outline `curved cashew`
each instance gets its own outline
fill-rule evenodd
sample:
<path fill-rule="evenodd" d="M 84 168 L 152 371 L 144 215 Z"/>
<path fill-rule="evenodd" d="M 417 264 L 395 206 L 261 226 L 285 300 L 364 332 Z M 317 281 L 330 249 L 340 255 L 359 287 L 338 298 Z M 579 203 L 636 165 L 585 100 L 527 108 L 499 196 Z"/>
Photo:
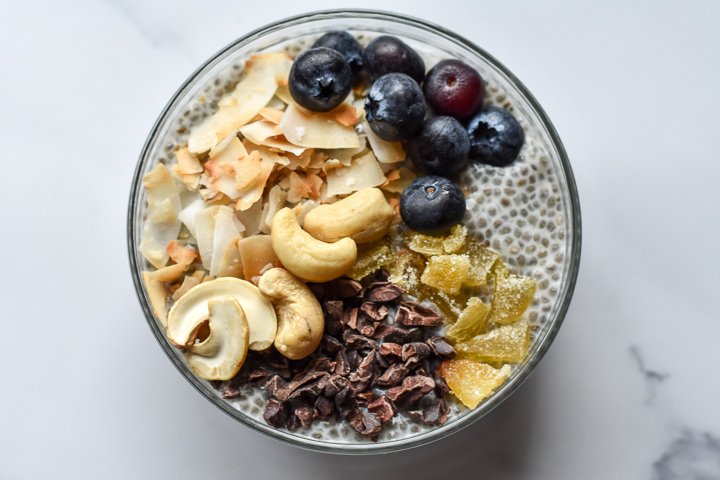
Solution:
<path fill-rule="evenodd" d="M 272 268 L 263 274 L 259 279 L 258 287 L 263 294 L 270 298 L 275 307 L 278 320 L 278 328 L 274 343 L 277 350 L 286 357 L 293 360 L 303 359 L 317 349 L 323 336 L 324 330 L 324 318 L 322 309 L 316 297 L 303 282 L 282 268 Z"/>
<path fill-rule="evenodd" d="M 279 260 L 288 271 L 304 280 L 316 282 L 325 282 L 341 276 L 351 269 L 357 258 L 357 246 L 351 238 L 344 238 L 334 243 L 327 243 L 315 238 L 301 228 L 295 215 L 290 208 L 285 207 L 277 212 L 273 218 L 271 233 L 272 246 Z"/>
<path fill-rule="evenodd" d="M 303 228 L 315 238 L 328 242 L 334 242 L 344 237 L 350 237 L 358 243 L 365 243 L 377 240 L 386 234 L 394 214 L 392 207 L 388 204 L 381 190 L 377 188 L 365 188 L 337 202 L 318 206 L 305 215 Z"/>
<path fill-rule="evenodd" d="M 209 300 L 208 305 L 210 334 L 204 341 L 190 348 L 186 355 L 189 366 L 200 377 L 209 380 L 229 380 L 237 374 L 245 360 L 247 354 L 249 342 L 249 329 L 245 314 L 242 308 L 234 297 L 226 297 L 221 299 Z"/>

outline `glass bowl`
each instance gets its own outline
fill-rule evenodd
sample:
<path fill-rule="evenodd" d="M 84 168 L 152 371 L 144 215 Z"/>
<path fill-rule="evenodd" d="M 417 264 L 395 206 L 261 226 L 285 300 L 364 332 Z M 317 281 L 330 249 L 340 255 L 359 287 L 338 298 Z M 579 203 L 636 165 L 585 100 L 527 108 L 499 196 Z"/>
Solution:
<path fill-rule="evenodd" d="M 238 39 L 215 54 L 191 75 L 171 98 L 152 128 L 141 153 L 133 178 L 127 219 L 129 256 L 133 279 L 140 303 L 152 332 L 170 360 L 193 386 L 217 407 L 235 419 L 258 431 L 300 447 L 327 452 L 355 454 L 397 451 L 439 440 L 471 424 L 490 412 L 513 393 L 529 375 L 549 348 L 562 323 L 571 299 L 579 267 L 581 236 L 579 200 L 570 164 L 557 133 L 541 107 L 531 94 L 509 70 L 478 46 L 450 31 L 428 22 L 385 12 L 365 10 L 334 10 L 309 13 L 279 21 L 254 31 Z M 554 235 L 560 243 L 554 252 L 549 252 L 558 262 L 552 274 L 554 282 L 552 299 L 542 305 L 540 321 L 535 329 L 529 354 L 523 362 L 515 367 L 509 379 L 488 398 L 475 409 L 448 421 L 445 425 L 399 439 L 350 443 L 306 437 L 284 430 L 276 429 L 240 411 L 223 398 L 209 383 L 196 377 L 187 366 L 180 351 L 170 345 L 152 311 L 148 294 L 143 284 L 141 272 L 148 265 L 137 248 L 141 240 L 146 199 L 141 178 L 158 162 L 167 159 L 184 127 L 186 121 L 202 115 L 214 98 L 204 98 L 211 89 L 230 89 L 236 79 L 243 61 L 256 52 L 281 47 L 305 38 L 312 38 L 324 31 L 346 29 L 359 36 L 385 34 L 398 36 L 419 50 L 430 47 L 441 57 L 460 59 L 474 66 L 488 83 L 495 86 L 495 100 L 509 101 L 524 127 L 533 131 L 535 147 L 541 149 L 546 171 L 555 178 L 553 193 L 559 201 Z M 499 176 L 490 187 L 495 188 L 505 187 Z M 483 208 L 479 205 L 469 204 L 469 208 Z"/>

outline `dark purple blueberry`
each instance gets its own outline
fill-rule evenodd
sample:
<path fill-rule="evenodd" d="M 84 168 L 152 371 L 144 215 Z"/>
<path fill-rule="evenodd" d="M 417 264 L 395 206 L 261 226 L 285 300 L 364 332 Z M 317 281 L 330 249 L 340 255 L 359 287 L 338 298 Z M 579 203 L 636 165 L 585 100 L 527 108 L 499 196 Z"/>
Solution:
<path fill-rule="evenodd" d="M 516 119 L 505 109 L 498 107 L 490 107 L 478 113 L 469 123 L 467 129 L 471 141 L 470 158 L 481 163 L 502 167 L 506 166 L 515 161 L 522 147 L 524 140 L 524 131 Z"/>
<path fill-rule="evenodd" d="M 356 39 L 352 35 L 346 31 L 331 31 L 321 36 L 312 46 L 312 48 L 323 47 L 332 49 L 337 51 L 343 55 L 350 66 L 355 77 L 362 71 L 364 66 L 363 57 L 363 49 Z"/>
<path fill-rule="evenodd" d="M 364 60 L 365 66 L 373 80 L 388 73 L 403 73 L 408 75 L 415 80 L 418 84 L 422 82 L 425 74 L 425 66 L 423 60 L 412 48 L 396 37 L 388 36 L 380 36 L 371 41 L 366 48 L 364 52 Z"/>
<path fill-rule="evenodd" d="M 408 75 L 400 73 L 389 73 L 379 78 L 373 82 L 368 92 L 365 104 L 366 117 L 371 128 L 380 137 L 389 141 L 398 141 L 410 138 L 418 132 L 422 127 L 426 111 L 424 97 L 418 84 Z"/>
<path fill-rule="evenodd" d="M 436 116 L 425 121 L 419 134 L 408 141 L 406 147 L 407 156 L 418 169 L 430 174 L 451 176 L 463 169 L 467 165 L 470 143 L 467 132 L 461 123 L 451 116 Z"/>
<path fill-rule="evenodd" d="M 335 50 L 321 47 L 307 50 L 299 55 L 293 63 L 289 76 L 289 90 L 294 100 L 303 107 L 312 111 L 323 112 L 329 111 L 338 106 L 346 98 L 352 87 L 353 80 L 351 68 L 343 55 Z"/>
<path fill-rule="evenodd" d="M 425 176 L 417 179 L 403 191 L 400 201 L 400 213 L 405 224 L 413 230 L 423 233 L 432 234 L 441 233 L 461 222 L 464 216 L 466 207 L 464 196 L 458 185 L 446 178 L 439 176 Z"/>
<path fill-rule="evenodd" d="M 458 60 L 443 60 L 434 66 L 429 72 L 424 81 L 423 90 L 427 101 L 437 115 L 449 115 L 461 121 L 467 120 L 481 107 L 484 97 L 484 87 L 483 80 L 475 69 Z"/>

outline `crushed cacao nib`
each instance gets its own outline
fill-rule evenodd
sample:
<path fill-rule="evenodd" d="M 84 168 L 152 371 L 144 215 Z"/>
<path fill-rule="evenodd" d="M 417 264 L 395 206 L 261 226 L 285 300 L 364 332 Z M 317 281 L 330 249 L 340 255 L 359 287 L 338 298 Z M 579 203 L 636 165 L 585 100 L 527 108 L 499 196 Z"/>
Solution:
<path fill-rule="evenodd" d="M 285 424 L 287 416 L 284 404 L 272 399 L 270 399 L 266 402 L 263 417 L 267 423 L 274 427 L 279 428 Z"/>
<path fill-rule="evenodd" d="M 365 317 L 374 322 L 380 322 L 386 319 L 389 313 L 387 305 L 381 303 L 369 301 L 361 304 L 360 311 Z"/>
<path fill-rule="evenodd" d="M 398 385 L 408 375 L 409 371 L 403 364 L 396 363 L 391 365 L 376 379 L 375 384 L 381 387 L 392 387 Z"/>
<path fill-rule="evenodd" d="M 442 337 L 438 336 L 433 336 L 426 340 L 426 342 L 432 349 L 435 355 L 443 357 L 451 358 L 455 356 L 455 351 L 451 345 Z"/>
<path fill-rule="evenodd" d="M 402 354 L 402 344 L 393 343 L 386 341 L 380 345 L 379 352 L 381 356 L 386 357 L 393 357 L 400 358 Z"/>
<path fill-rule="evenodd" d="M 319 396 L 315 402 L 316 415 L 316 419 L 321 420 L 328 420 L 334 416 L 335 410 L 335 404 L 332 400 L 327 397 L 323 396 Z"/>
<path fill-rule="evenodd" d="M 385 341 L 402 344 L 412 342 L 423 341 L 423 331 L 418 328 L 407 329 L 391 325 L 381 324 L 376 330 L 372 338 L 378 339 L 382 338 Z"/>
<path fill-rule="evenodd" d="M 320 298 L 325 318 L 325 334 L 318 350 L 305 359 L 291 361 L 272 348 L 264 352 L 250 352 L 241 370 L 235 378 L 216 386 L 225 398 L 238 398 L 244 384 L 253 383 L 263 388 L 269 397 L 263 415 L 267 423 L 278 428 L 284 427 L 291 430 L 309 426 L 315 420 L 322 421 L 339 418 L 359 433 L 376 441 L 384 425 L 399 411 L 416 421 L 431 425 L 440 425 L 447 420 L 449 410 L 442 397 L 450 391 L 437 371 L 442 359 L 454 356 L 454 350 L 445 338 L 435 335 L 433 328 L 442 322 L 442 317 L 436 312 L 420 304 L 404 299 L 402 288 L 387 282 L 387 274 L 379 272 L 360 283 L 346 277 L 322 284 L 309 284 L 312 291 Z"/>
<path fill-rule="evenodd" d="M 402 361 L 406 361 L 412 357 L 418 357 L 420 360 L 428 356 L 432 353 L 430 346 L 423 342 L 413 342 L 402 345 L 401 356 Z"/>
<path fill-rule="evenodd" d="M 367 406 L 368 411 L 376 414 L 378 419 L 381 423 L 385 423 L 391 419 L 394 415 L 395 411 L 392 405 L 385 396 L 381 396 L 369 403 Z"/>
<path fill-rule="evenodd" d="M 363 297 L 366 301 L 377 302 L 390 302 L 399 298 L 403 293 L 402 289 L 397 285 L 387 282 L 376 282 L 368 286 Z"/>
<path fill-rule="evenodd" d="M 443 317 L 435 311 L 416 302 L 404 301 L 400 303 L 395 319 L 399 323 L 406 326 L 440 326 L 443 322 Z"/>

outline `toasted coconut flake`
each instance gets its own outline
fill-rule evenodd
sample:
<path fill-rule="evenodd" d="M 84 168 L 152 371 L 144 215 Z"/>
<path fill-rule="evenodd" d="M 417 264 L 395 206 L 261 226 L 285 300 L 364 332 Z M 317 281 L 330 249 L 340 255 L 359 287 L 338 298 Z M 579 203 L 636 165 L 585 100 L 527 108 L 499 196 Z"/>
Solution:
<path fill-rule="evenodd" d="M 210 175 L 211 183 L 210 185 L 213 192 L 219 192 L 224 194 L 232 200 L 237 200 L 241 195 L 236 186 L 236 165 L 238 161 L 248 156 L 248 152 L 238 138 L 233 136 L 224 146 L 224 148 L 211 152 L 210 159 L 205 165 L 205 168 Z"/>
<path fill-rule="evenodd" d="M 378 186 L 384 183 L 386 179 L 372 151 L 368 151 L 367 153 L 353 160 L 349 167 L 332 170 L 327 175 L 327 187 L 326 196 L 331 196 L 348 194 L 364 188 Z"/>
<path fill-rule="evenodd" d="M 179 168 L 177 164 L 172 166 L 172 172 L 175 177 L 182 182 L 187 189 L 191 191 L 197 191 L 199 187 L 201 176 L 201 174 L 183 174 L 179 172 Z"/>
<path fill-rule="evenodd" d="M 366 120 L 363 124 L 363 129 L 366 134 L 371 147 L 377 158 L 382 163 L 396 163 L 405 160 L 406 155 L 401 142 L 393 142 L 387 141 L 381 138 L 373 132 Z"/>
<path fill-rule="evenodd" d="M 292 171 L 289 176 L 289 186 L 287 200 L 291 203 L 296 203 L 305 198 L 309 198 L 313 190 L 306 180 L 306 176 Z"/>
<path fill-rule="evenodd" d="M 260 226 L 262 218 L 263 206 L 263 200 L 261 199 L 254 203 L 251 207 L 243 211 L 237 211 L 236 216 L 245 227 L 244 235 L 249 236 L 255 235 L 260 232 Z"/>
<path fill-rule="evenodd" d="M 294 104 L 290 104 L 287 109 L 279 126 L 287 140 L 296 145 L 311 148 L 324 148 L 328 149 L 341 148 L 357 148 L 360 144 L 357 134 L 353 128 L 338 123 L 331 114 L 313 113 L 302 110 Z"/>
<path fill-rule="evenodd" d="M 184 278 L 182 283 L 178 289 L 173 293 L 172 297 L 175 302 L 181 297 L 189 290 L 200 283 L 199 279 L 193 276 L 186 275 Z"/>
<path fill-rule="evenodd" d="M 240 133 L 249 141 L 255 145 L 268 147 L 291 153 L 295 155 L 302 155 L 306 148 L 291 144 L 285 138 L 277 125 L 269 121 L 261 120 L 244 126 L 240 129 Z"/>
<path fill-rule="evenodd" d="M 268 194 L 268 199 L 263 209 L 261 225 L 261 230 L 265 233 L 269 233 L 271 228 L 272 219 L 277 211 L 285 207 L 286 202 L 288 198 L 288 194 L 277 185 L 275 185 L 270 190 Z"/>
<path fill-rule="evenodd" d="M 342 163 L 337 159 L 330 159 L 325 161 L 322 167 L 322 171 L 327 174 L 329 172 L 334 169 L 343 167 Z"/>
<path fill-rule="evenodd" d="M 293 100 L 287 85 L 278 85 L 275 95 L 286 104 L 289 105 L 293 103 Z"/>
<path fill-rule="evenodd" d="M 178 219 L 184 224 L 192 236 L 197 239 L 196 218 L 197 214 L 207 208 L 208 208 L 202 198 L 197 198 L 197 199 L 188 204 L 178 215 Z"/>
<path fill-rule="evenodd" d="M 177 160 L 178 173 L 189 175 L 190 174 L 198 174 L 203 172 L 203 168 L 196 156 L 189 152 L 187 148 L 183 147 L 175 151 L 176 160 Z"/>
<path fill-rule="evenodd" d="M 348 103 L 343 103 L 330 112 L 333 114 L 335 120 L 342 125 L 347 126 L 354 126 L 358 121 L 358 115 L 356 110 L 354 106 Z"/>
<path fill-rule="evenodd" d="M 279 155 L 264 149 L 259 149 L 251 152 L 251 154 L 236 162 L 235 166 L 237 186 L 239 194 L 235 207 L 238 210 L 243 211 L 248 209 L 261 198 L 268 179 L 274 167 Z"/>
<path fill-rule="evenodd" d="M 169 292 L 165 284 L 169 282 L 173 282 L 179 279 L 187 268 L 187 265 L 181 264 L 174 264 L 155 271 L 146 271 L 142 272 L 144 284 L 154 313 L 163 327 L 167 327 L 167 307 L 166 303 Z"/>
<path fill-rule="evenodd" d="M 279 109 L 268 107 L 265 107 L 259 111 L 259 115 L 264 119 L 276 125 L 279 125 L 285 112 Z"/>
<path fill-rule="evenodd" d="M 387 181 L 379 187 L 387 192 L 400 193 L 416 179 L 416 175 L 413 171 L 406 167 L 399 167 L 401 168 L 391 171 L 387 176 Z"/>
<path fill-rule="evenodd" d="M 234 212 L 232 208 L 225 206 L 220 206 L 216 214 L 215 219 L 213 234 L 211 258 L 210 275 L 218 277 L 220 273 L 221 262 L 229 247 L 232 243 L 237 241 L 240 236 L 240 233 L 234 220 Z"/>
<path fill-rule="evenodd" d="M 191 153 L 200 153 L 210 150 L 220 141 L 237 130 L 251 120 L 273 97 L 277 89 L 279 80 L 287 77 L 292 62 L 286 53 L 265 53 L 254 55 L 245 64 L 245 70 L 243 78 L 239 81 L 232 93 L 222 99 L 219 103 L 219 110 L 196 127 L 192 129 L 188 141 L 188 148 Z"/>
<path fill-rule="evenodd" d="M 213 241 L 215 226 L 215 218 L 221 206 L 212 206 L 204 209 L 196 214 L 195 219 L 196 239 L 201 261 L 205 269 L 210 269 L 212 262 Z"/>
<path fill-rule="evenodd" d="M 167 264 L 169 257 L 164 247 L 172 240 L 177 239 L 182 223 L 176 218 L 181 209 L 181 202 L 177 186 L 175 182 L 164 165 L 159 164 L 142 178 L 147 194 L 148 205 L 147 210 L 147 218 L 143 227 L 143 238 L 139 248 L 144 257 L 157 269 Z"/>
<path fill-rule="evenodd" d="M 220 259 L 218 267 L 218 277 L 232 277 L 243 278 L 243 267 L 237 246 L 238 241 L 243 237 L 239 236 L 228 244 L 225 252 L 220 255 Z"/>
<path fill-rule="evenodd" d="M 178 264 L 182 264 L 189 265 L 194 261 L 198 253 L 196 249 L 179 243 L 175 240 L 171 240 L 166 247 L 166 250 L 171 259 Z"/>

